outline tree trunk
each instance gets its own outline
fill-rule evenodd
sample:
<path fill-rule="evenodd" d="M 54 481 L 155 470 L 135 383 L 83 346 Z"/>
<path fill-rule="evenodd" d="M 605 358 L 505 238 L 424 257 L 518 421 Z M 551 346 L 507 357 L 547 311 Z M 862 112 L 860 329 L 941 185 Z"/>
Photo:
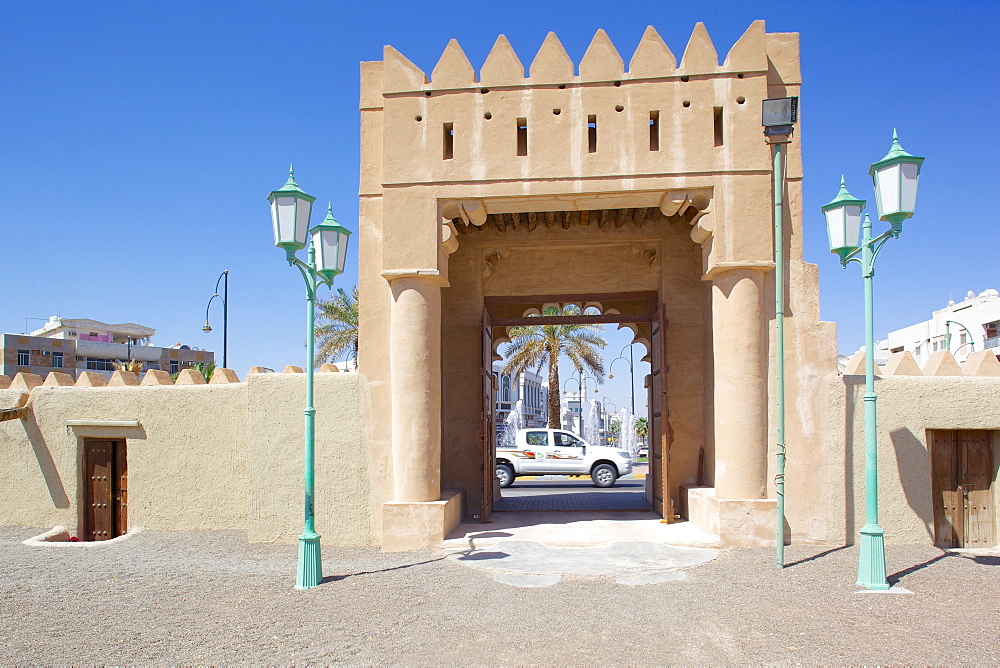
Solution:
<path fill-rule="evenodd" d="M 560 386 L 558 364 L 558 353 L 551 346 L 547 346 L 549 371 L 548 378 L 549 384 L 547 406 L 547 428 L 557 429 L 561 428 L 561 419 Z"/>

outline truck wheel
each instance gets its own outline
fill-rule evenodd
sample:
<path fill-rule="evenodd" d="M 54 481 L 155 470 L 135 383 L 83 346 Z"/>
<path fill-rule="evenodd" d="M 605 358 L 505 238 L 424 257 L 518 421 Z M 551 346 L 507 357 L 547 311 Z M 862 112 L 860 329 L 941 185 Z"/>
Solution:
<path fill-rule="evenodd" d="M 600 464 L 594 468 L 591 475 L 593 483 L 596 487 L 606 488 L 614 485 L 618 477 L 618 474 L 614 467 L 608 464 Z"/>
<path fill-rule="evenodd" d="M 511 486 L 514 481 L 515 477 L 513 468 L 507 464 L 497 464 L 495 469 L 497 477 L 500 483 L 500 487 L 504 488 Z"/>

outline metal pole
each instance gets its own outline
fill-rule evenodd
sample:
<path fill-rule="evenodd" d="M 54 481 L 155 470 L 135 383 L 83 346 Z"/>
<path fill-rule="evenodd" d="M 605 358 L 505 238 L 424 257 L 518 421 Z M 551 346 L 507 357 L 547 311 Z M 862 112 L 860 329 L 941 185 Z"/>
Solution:
<path fill-rule="evenodd" d="M 314 519 L 314 495 L 315 409 L 313 403 L 315 324 L 315 300 L 317 287 L 315 256 L 315 250 L 311 245 L 308 252 L 308 272 L 302 272 L 306 276 L 307 292 L 307 332 L 306 389 L 304 463 L 304 531 L 299 537 L 299 548 L 296 589 L 306 589 L 317 586 L 322 581 L 322 566 L 320 536 L 315 532 Z"/>
<path fill-rule="evenodd" d="M 223 368 L 229 368 L 227 362 L 228 334 L 228 275 L 229 271 L 225 270 L 223 273 L 224 277 L 224 293 L 223 297 L 224 317 L 223 348 Z"/>
<path fill-rule="evenodd" d="M 873 590 L 889 590 L 886 576 L 886 562 L 884 544 L 884 533 L 878 522 L 877 426 L 876 417 L 877 396 L 874 385 L 874 325 L 873 300 L 874 250 L 872 240 L 872 226 L 870 218 L 866 213 L 863 224 L 862 266 L 865 292 L 865 323 L 866 351 L 864 407 L 865 421 L 866 516 L 866 524 L 860 531 L 860 553 L 857 585 Z"/>
<path fill-rule="evenodd" d="M 633 353 L 633 349 L 632 344 L 629 345 L 630 355 L 630 401 L 631 411 L 634 418 L 634 414 L 634 376 Z"/>
<path fill-rule="evenodd" d="M 784 173 L 782 144 L 775 142 L 772 146 L 773 160 L 774 215 L 775 302 L 776 344 L 776 473 L 775 477 L 776 491 L 776 560 L 778 568 L 784 568 L 785 518 L 785 462 L 786 458 L 785 437 L 785 385 L 784 362 L 784 263 L 783 205 Z"/>

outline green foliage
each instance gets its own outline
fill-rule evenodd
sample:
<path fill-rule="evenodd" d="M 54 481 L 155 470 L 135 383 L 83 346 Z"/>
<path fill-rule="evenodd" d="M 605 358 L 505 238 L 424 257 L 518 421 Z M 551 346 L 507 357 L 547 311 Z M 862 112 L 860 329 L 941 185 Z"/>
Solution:
<path fill-rule="evenodd" d="M 197 363 L 192 367 L 202 374 L 207 382 L 209 382 L 214 374 L 216 367 L 215 363 L 209 362 L 207 363 Z"/>
<path fill-rule="evenodd" d="M 636 419 L 634 427 L 636 437 L 641 439 L 644 444 L 649 432 L 648 420 L 645 416 L 640 418 Z"/>
<path fill-rule="evenodd" d="M 359 294 L 357 285 L 349 296 L 341 287 L 328 300 L 317 300 L 317 311 L 318 323 L 314 331 L 319 346 L 315 356 L 315 364 L 321 364 L 333 360 L 347 352 L 347 359 L 357 360 L 358 350 Z"/>
<path fill-rule="evenodd" d="M 530 325 L 511 328 L 509 335 L 512 340 L 503 353 L 508 359 L 501 372 L 515 376 L 530 368 L 539 373 L 544 365 L 548 367 L 549 386 L 547 419 L 549 428 L 559 428 L 561 423 L 560 386 L 558 368 L 561 357 L 566 356 L 578 371 L 587 370 L 598 383 L 603 382 L 604 373 L 603 358 L 600 352 L 607 345 L 602 336 L 603 327 L 599 325 L 567 324 L 561 325 L 546 325 L 541 323 L 537 325 Z M 581 315 L 581 310 L 573 305 L 563 310 L 553 307 L 548 307 L 538 319 L 543 322 L 546 317 L 565 315 Z"/>

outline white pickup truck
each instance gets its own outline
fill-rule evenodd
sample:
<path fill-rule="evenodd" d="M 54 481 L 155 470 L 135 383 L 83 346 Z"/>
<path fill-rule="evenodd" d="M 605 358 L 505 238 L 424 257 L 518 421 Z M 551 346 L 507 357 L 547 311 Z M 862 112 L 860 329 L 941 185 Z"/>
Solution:
<path fill-rule="evenodd" d="M 575 434 L 566 430 L 541 428 L 520 429 L 516 434 L 513 447 L 500 445 L 496 451 L 496 475 L 502 488 L 510 486 L 518 475 L 590 475 L 596 487 L 612 487 L 618 478 L 631 472 L 633 464 L 628 452 L 609 447 L 591 445 Z"/>

